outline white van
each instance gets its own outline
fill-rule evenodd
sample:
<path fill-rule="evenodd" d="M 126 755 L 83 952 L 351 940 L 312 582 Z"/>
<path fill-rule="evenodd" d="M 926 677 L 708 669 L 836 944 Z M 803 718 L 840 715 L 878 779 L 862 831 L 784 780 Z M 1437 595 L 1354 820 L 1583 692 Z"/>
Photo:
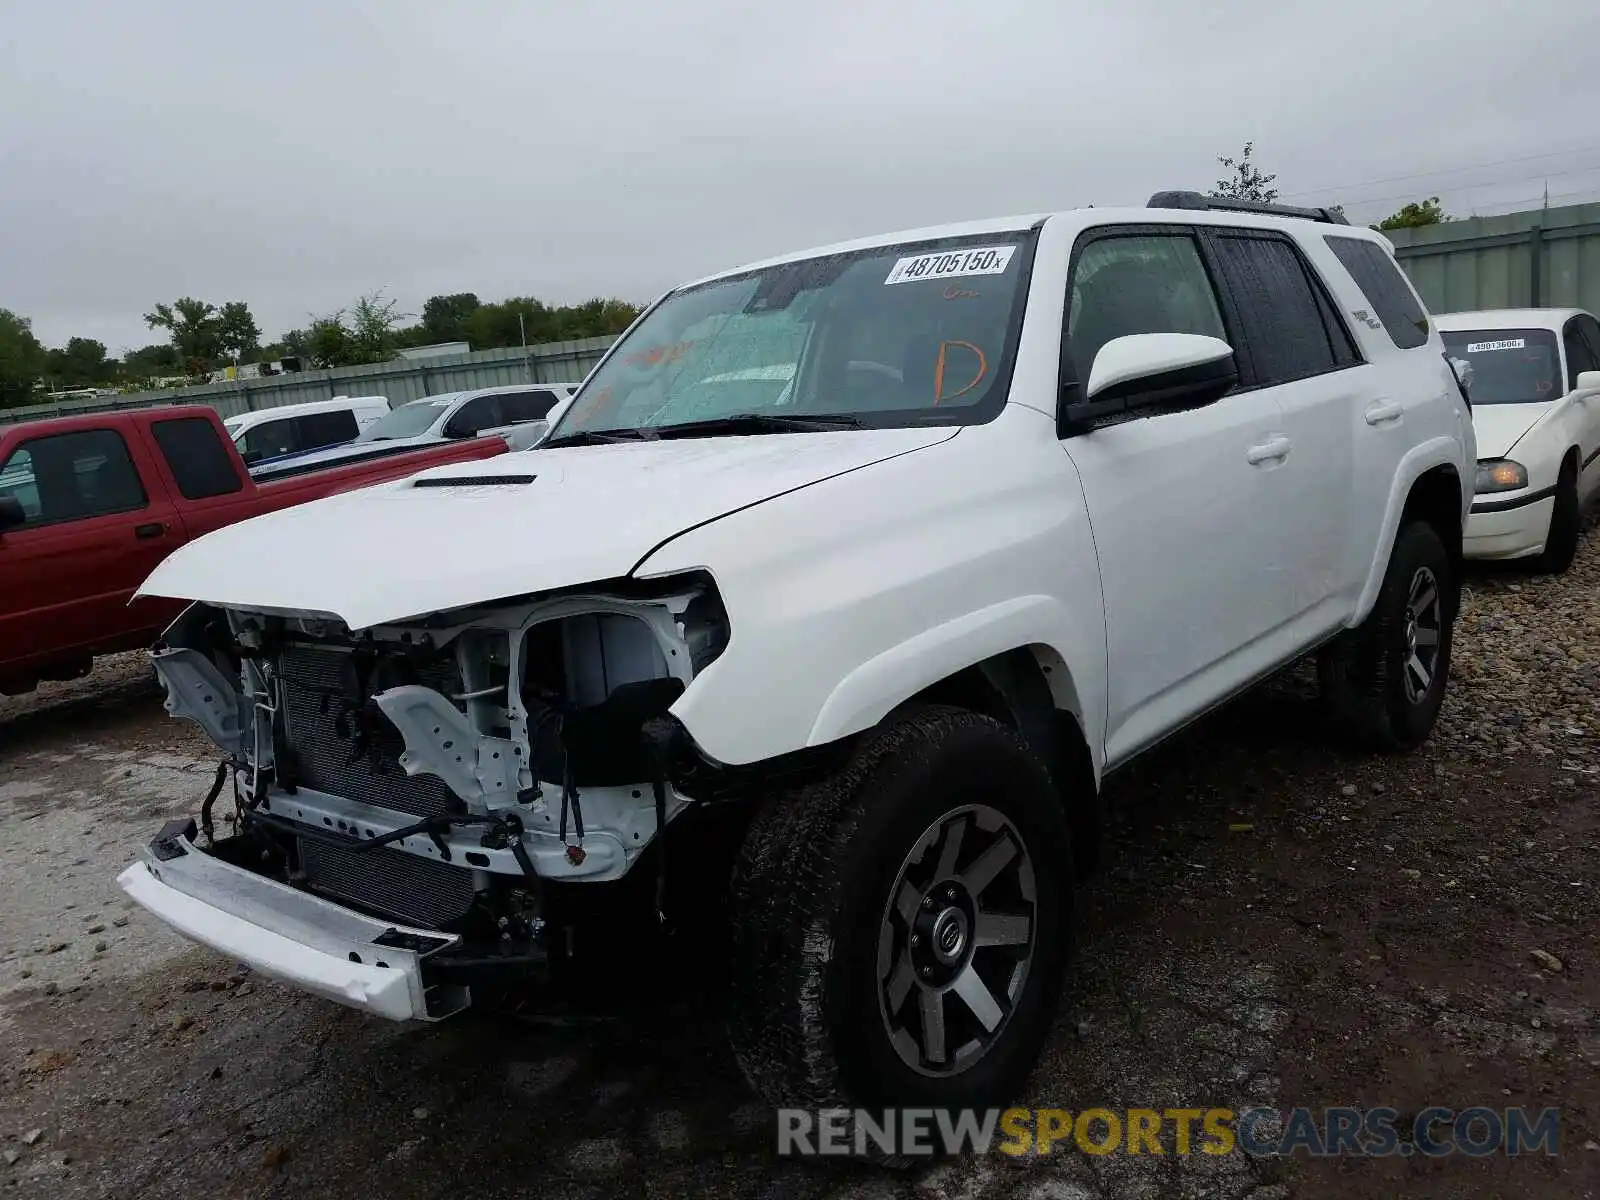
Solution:
<path fill-rule="evenodd" d="M 338 396 L 329 400 L 285 405 L 246 413 L 225 419 L 224 424 L 246 464 L 294 453 L 330 447 L 349 441 L 391 410 L 386 396 Z"/>

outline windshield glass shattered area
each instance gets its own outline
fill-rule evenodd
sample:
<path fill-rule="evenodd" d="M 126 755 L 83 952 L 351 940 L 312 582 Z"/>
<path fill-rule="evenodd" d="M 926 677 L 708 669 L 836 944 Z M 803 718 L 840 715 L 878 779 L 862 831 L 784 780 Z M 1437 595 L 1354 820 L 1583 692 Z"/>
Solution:
<path fill-rule="evenodd" d="M 683 290 L 669 296 L 635 327 L 585 384 L 546 444 L 619 430 L 653 430 L 754 414 L 776 418 L 812 418 L 814 427 L 859 424 L 881 426 L 984 419 L 1004 399 L 1032 247 L 1031 232 L 879 247 L 866 251 L 801 260 Z"/>
<path fill-rule="evenodd" d="M 1441 336 L 1474 405 L 1538 403 L 1557 399 L 1565 390 L 1556 335 L 1547 329 L 1499 329 L 1441 332 Z"/>

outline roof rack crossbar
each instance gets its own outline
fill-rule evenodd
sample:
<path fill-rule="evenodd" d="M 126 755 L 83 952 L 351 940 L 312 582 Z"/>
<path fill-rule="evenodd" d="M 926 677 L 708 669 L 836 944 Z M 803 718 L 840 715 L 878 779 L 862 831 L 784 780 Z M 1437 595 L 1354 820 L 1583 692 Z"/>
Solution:
<path fill-rule="evenodd" d="M 1343 214 L 1335 209 L 1292 206 L 1206 195 L 1192 190 L 1159 191 L 1150 197 L 1146 207 L 1155 208 L 1244 212 L 1297 218 L 1333 224 L 1350 224 Z"/>

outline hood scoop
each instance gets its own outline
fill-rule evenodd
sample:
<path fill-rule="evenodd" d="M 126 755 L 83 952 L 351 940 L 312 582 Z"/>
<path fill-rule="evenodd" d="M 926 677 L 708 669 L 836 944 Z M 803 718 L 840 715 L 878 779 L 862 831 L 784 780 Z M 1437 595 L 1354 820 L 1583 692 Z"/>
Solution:
<path fill-rule="evenodd" d="M 502 474 L 497 475 L 426 477 L 414 480 L 412 486 L 418 488 L 481 487 L 488 486 L 519 486 L 531 484 L 538 476 L 531 474 Z"/>

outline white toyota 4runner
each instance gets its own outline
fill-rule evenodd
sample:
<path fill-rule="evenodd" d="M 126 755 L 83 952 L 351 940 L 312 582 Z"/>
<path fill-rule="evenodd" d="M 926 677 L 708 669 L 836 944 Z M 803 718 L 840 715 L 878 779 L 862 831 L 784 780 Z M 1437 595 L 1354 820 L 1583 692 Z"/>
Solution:
<path fill-rule="evenodd" d="M 540 449 L 427 472 L 217 530 L 168 557 L 142 590 L 194 602 L 152 652 L 173 714 L 200 723 L 225 754 L 197 821 L 171 823 L 119 880 L 129 895 L 180 932 L 274 977 L 389 1019 L 443 1019 L 509 982 L 585 971 L 688 936 L 697 886 L 725 902 L 732 1042 L 747 1077 L 767 1100 L 812 1107 L 989 1105 L 1015 1096 L 1042 1045 L 1062 981 L 1077 882 L 1095 853 L 1101 778 L 1255 681 L 1315 651 L 1333 721 L 1375 748 L 1413 747 L 1430 733 L 1445 690 L 1476 457 L 1470 411 L 1429 318 L 1382 237 L 1318 210 L 1277 210 L 1162 192 L 1144 209 L 1092 209 L 907 232 L 777 258 L 683 286 L 654 303 L 611 348 Z"/>

